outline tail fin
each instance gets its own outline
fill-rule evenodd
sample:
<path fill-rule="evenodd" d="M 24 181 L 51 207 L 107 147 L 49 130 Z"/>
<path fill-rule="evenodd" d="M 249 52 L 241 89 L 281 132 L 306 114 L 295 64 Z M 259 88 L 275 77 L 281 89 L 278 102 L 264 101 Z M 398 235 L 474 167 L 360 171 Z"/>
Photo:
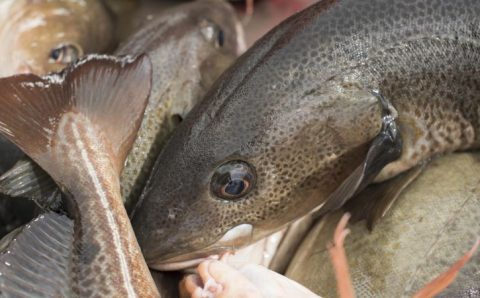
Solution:
<path fill-rule="evenodd" d="M 129 57 L 119 58 L 102 55 L 89 55 L 60 73 L 41 77 L 30 74 L 21 75 L 0 79 L 0 131 L 24 151 L 61 184 L 61 176 L 66 176 L 64 170 L 65 160 L 60 160 L 56 152 L 63 150 L 64 157 L 71 155 L 68 146 L 62 149 L 62 145 L 77 140 L 70 135 L 81 133 L 88 135 L 93 133 L 101 138 L 100 147 L 96 150 L 106 150 L 113 168 L 119 173 L 138 130 L 151 88 L 151 63 L 145 55 L 134 59 Z M 83 131 L 76 130 L 75 122 L 89 123 Z M 67 124 L 69 131 L 64 131 Z"/>

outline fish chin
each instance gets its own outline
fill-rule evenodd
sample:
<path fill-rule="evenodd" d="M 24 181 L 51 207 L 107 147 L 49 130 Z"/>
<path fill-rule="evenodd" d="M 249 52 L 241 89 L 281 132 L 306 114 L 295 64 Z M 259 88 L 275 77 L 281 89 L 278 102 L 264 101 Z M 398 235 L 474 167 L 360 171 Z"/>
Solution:
<path fill-rule="evenodd" d="M 229 252 L 234 253 L 239 248 L 250 244 L 252 240 L 253 230 L 253 226 L 249 224 L 242 224 L 237 226 L 236 226 L 228 231 L 217 241 L 213 244 L 201 250 L 180 255 L 164 260 L 149 262 L 149 267 L 156 270 L 165 271 L 181 270 L 193 267 L 208 259 L 218 259 L 220 255 Z"/>

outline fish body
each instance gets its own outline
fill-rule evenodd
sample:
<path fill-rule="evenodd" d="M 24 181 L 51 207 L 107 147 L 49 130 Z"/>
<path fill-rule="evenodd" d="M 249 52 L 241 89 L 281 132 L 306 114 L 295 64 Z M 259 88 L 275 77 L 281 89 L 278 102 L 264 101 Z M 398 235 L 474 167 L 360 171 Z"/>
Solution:
<path fill-rule="evenodd" d="M 138 136 L 128 157 L 121 178 L 122 195 L 130 206 L 136 201 L 140 195 L 154 162 L 167 138 L 177 125 L 202 98 L 218 76 L 230 65 L 239 53 L 243 51 L 243 34 L 241 25 L 231 5 L 222 0 L 209 0 L 180 5 L 165 11 L 135 33 L 115 51 L 117 55 L 148 53 L 153 65 L 153 86 Z"/>
<path fill-rule="evenodd" d="M 0 79 L 1 98 L 3 103 L 0 113 L 0 131 L 37 163 L 55 180 L 65 194 L 64 205 L 68 216 L 49 212 L 39 216 L 18 237 L 6 254 L 0 255 L 0 291 L 8 295 L 19 292 L 42 296 L 70 296 L 91 297 L 98 295 L 120 297 L 160 297 L 143 258 L 121 198 L 119 176 L 125 159 L 138 131 L 151 87 L 151 64 L 147 56 L 117 58 L 109 56 L 90 55 L 80 60 L 62 72 L 40 78 L 32 74 L 16 76 Z M 38 271 L 49 278 L 49 283 L 42 283 Z M 24 263 L 25 255 L 31 255 L 35 263 Z M 46 257 L 45 247 L 49 249 Z"/>
<path fill-rule="evenodd" d="M 287 224 L 313 211 L 325 213 L 338 208 L 358 190 L 374 180 L 381 181 L 394 176 L 433 156 L 453 151 L 478 148 L 479 141 L 480 67 L 479 63 L 480 2 L 465 0 L 435 1 L 331 0 L 319 2 L 286 20 L 258 41 L 225 72 L 206 96 L 178 128 L 160 155 L 132 219 L 132 223 L 148 264 L 156 268 L 179 268 L 197 262 L 208 255 L 243 246 L 278 230 Z"/>
<path fill-rule="evenodd" d="M 353 284 L 358 297 L 409 297 L 438 274 L 446 270 L 478 237 L 480 230 L 477 219 L 479 211 L 479 178 L 477 174 L 480 168 L 479 153 L 456 153 L 434 160 L 424 171 L 402 194 L 391 210 L 373 230 L 369 231 L 362 222 L 349 225 L 350 234 L 344 241 Z M 324 249 L 329 241 L 341 212 L 337 212 L 321 219 L 309 233 L 297 251 L 287 270 L 286 275 L 316 292 L 324 297 L 336 297 L 335 289 L 329 285 L 336 281 L 329 262 L 329 252 Z M 476 297 L 480 292 L 480 281 L 477 273 L 480 267 L 480 257 L 477 252 L 460 272 L 455 281 L 438 297 Z"/>
<path fill-rule="evenodd" d="M 131 209 L 139 197 L 156 158 L 169 135 L 196 103 L 198 103 L 215 80 L 231 63 L 243 49 L 243 34 L 241 25 L 230 5 L 222 0 L 207 0 L 181 5 L 166 11 L 129 37 L 116 51 L 115 55 L 138 55 L 146 52 L 152 61 L 153 71 L 153 84 L 147 107 L 134 145 L 126 160 L 121 178 L 122 197 L 126 203 L 127 209 Z M 15 167 L 0 178 L 0 192 L 15 197 L 27 197 L 37 201 L 43 199 L 45 194 L 54 190 L 56 186 L 46 173 L 33 166 L 26 168 Z"/>
<path fill-rule="evenodd" d="M 114 42 L 114 34 L 112 17 L 101 1 L 91 0 L 72 1 L 66 0 L 42 0 L 38 1 L 22 0 L 1 0 L 0 5 L 0 76 L 7 76 L 19 73 L 34 73 L 40 75 L 63 69 L 66 65 L 88 53 L 102 53 L 112 49 Z"/>

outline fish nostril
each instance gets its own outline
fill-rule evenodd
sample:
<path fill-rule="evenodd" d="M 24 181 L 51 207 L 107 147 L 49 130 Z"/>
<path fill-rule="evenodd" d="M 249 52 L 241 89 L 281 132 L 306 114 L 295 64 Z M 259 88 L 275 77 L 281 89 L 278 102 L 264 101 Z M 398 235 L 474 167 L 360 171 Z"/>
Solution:
<path fill-rule="evenodd" d="M 173 114 L 171 117 L 172 122 L 177 125 L 178 124 L 182 122 L 183 121 L 183 117 L 178 114 Z"/>

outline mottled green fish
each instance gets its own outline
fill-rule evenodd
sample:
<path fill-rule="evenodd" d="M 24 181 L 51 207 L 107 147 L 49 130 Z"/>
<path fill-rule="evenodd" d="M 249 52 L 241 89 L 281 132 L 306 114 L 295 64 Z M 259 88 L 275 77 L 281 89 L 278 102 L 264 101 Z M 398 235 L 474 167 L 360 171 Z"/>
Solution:
<path fill-rule="evenodd" d="M 140 201 L 134 212 L 132 223 L 149 266 L 160 269 L 174 269 L 196 264 L 209 255 L 241 247 L 283 228 L 287 224 L 311 212 L 324 214 L 337 209 L 373 181 L 384 181 L 412 168 L 435 155 L 479 147 L 480 115 L 480 2 L 468 0 L 324 0 L 289 18 L 264 36 L 226 71 L 202 101 L 177 129 L 160 155 Z M 396 196 L 392 195 L 363 213 L 378 217 Z"/>

